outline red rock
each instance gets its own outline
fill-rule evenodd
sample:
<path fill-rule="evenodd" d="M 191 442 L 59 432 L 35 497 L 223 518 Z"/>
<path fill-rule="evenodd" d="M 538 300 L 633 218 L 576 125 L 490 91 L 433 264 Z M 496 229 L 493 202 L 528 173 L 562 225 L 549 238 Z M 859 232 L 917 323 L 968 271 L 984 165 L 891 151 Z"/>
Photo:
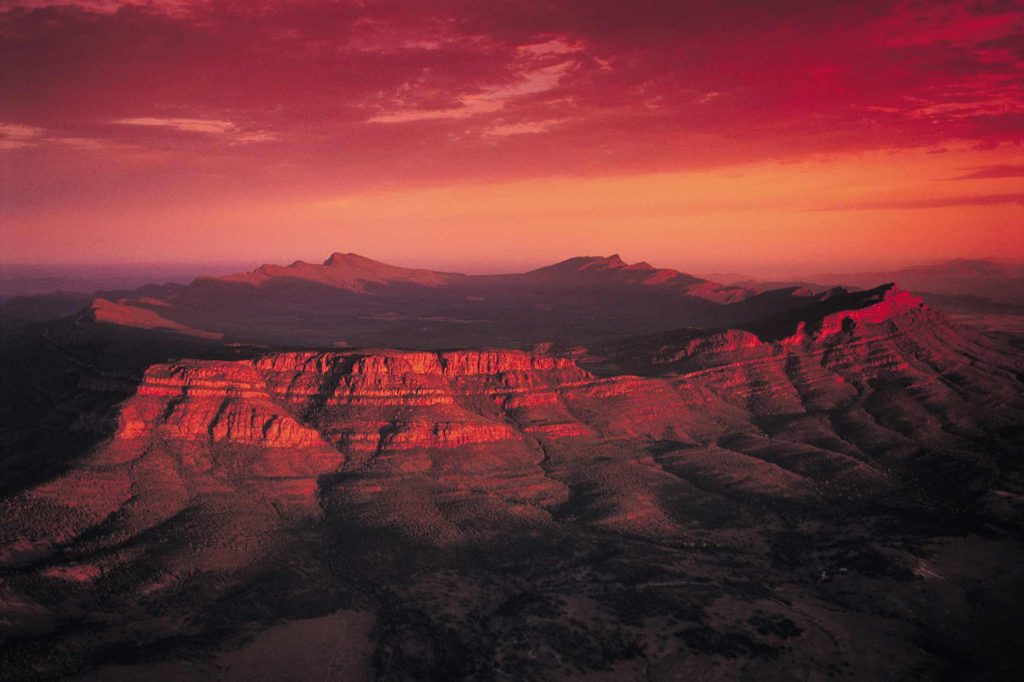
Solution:
<path fill-rule="evenodd" d="M 121 439 L 145 438 L 158 434 L 172 438 L 268 447 L 316 447 L 325 445 L 316 431 L 302 425 L 284 409 L 272 402 L 266 385 L 260 373 L 248 362 L 192 362 L 169 365 L 156 365 L 147 370 L 135 396 L 124 404 L 120 413 L 117 437 Z"/>
<path fill-rule="evenodd" d="M 854 296 L 860 307 L 837 311 L 846 294 L 830 298 L 826 314 L 806 319 L 796 332 L 772 342 L 738 329 L 702 335 L 693 331 L 629 340 L 603 359 L 579 352 L 580 361 L 601 366 L 606 376 L 592 374 L 571 358 L 509 350 L 281 352 L 241 361 L 183 361 L 150 366 L 133 396 L 121 404 L 117 434 L 72 474 L 32 490 L 25 518 L 54 505 L 68 511 L 61 537 L 72 537 L 114 513 L 134 530 L 159 523 L 199 500 L 240 497 L 318 514 L 322 503 L 331 515 L 445 542 L 459 541 L 466 526 L 480 527 L 471 510 L 484 504 L 490 519 L 527 514 L 533 523 L 549 523 L 551 510 L 573 498 L 571 490 L 588 490 L 585 502 L 576 501 L 580 520 L 624 532 L 662 536 L 680 532 L 687 514 L 709 513 L 730 490 L 751 494 L 760 475 L 772 493 L 795 499 L 820 494 L 837 484 L 866 495 L 890 485 L 908 454 L 924 444 L 944 451 L 971 447 L 965 436 L 1017 420 L 1021 405 L 1016 366 L 987 339 L 949 323 L 908 294 L 891 290 Z M 614 367 L 624 357 L 648 376 L 634 376 Z"/>

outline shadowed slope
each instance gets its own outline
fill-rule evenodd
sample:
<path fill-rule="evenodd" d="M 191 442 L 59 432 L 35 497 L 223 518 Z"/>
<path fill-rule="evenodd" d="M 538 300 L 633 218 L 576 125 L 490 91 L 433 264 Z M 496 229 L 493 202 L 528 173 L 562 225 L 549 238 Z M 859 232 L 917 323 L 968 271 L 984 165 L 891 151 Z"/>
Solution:
<path fill-rule="evenodd" d="M 1020 362 L 993 341 L 946 321 L 908 293 L 886 289 L 827 297 L 802 316 L 792 314 L 757 325 L 770 340 L 737 330 L 701 336 L 692 332 L 637 339 L 579 358 L 606 376 L 593 375 L 569 359 L 511 351 L 283 353 L 236 361 L 183 361 L 149 367 L 135 395 L 121 407 L 115 438 L 94 456 L 92 470 L 109 477 L 120 465 L 158 456 L 178 461 L 172 470 L 187 480 L 313 479 L 321 474 L 343 474 L 344 484 L 304 488 L 308 504 L 324 494 L 339 514 L 365 509 L 359 523 L 388 523 L 438 541 L 464 539 L 465 523 L 481 532 L 487 526 L 458 509 L 486 510 L 547 524 L 565 518 L 656 536 L 674 533 L 687 524 L 736 516 L 725 501 L 735 492 L 805 497 L 843 490 L 842 497 L 860 497 L 920 478 L 923 486 L 914 494 L 967 504 L 1000 463 L 977 448 L 1003 427 L 1015 424 L 1022 410 Z M 960 490 L 937 490 L 945 466 L 965 466 Z M 113 496 L 98 518 L 118 509 L 117 484 L 98 485 Z M 763 475 L 766 489 L 755 492 Z"/>
<path fill-rule="evenodd" d="M 112 660 L 104 648 L 137 652 L 137 664 L 243 646 L 246 632 L 267 631 L 284 612 L 301 623 L 360 605 L 382 624 L 374 639 L 360 634 L 359 651 L 374 650 L 378 673 L 459 676 L 501 665 L 531 677 L 569 660 L 582 671 L 613 665 L 626 677 L 643 676 L 639 661 L 669 667 L 694 660 L 725 676 L 739 660 L 770 676 L 790 667 L 839 660 L 861 674 L 906 675 L 918 665 L 935 672 L 934 654 L 902 648 L 914 632 L 952 642 L 956 637 L 895 613 L 913 612 L 921 593 L 960 619 L 959 597 L 919 576 L 962 570 L 951 557 L 933 565 L 906 547 L 976 519 L 1004 525 L 1019 517 L 1018 453 L 1024 442 L 1023 360 L 997 341 L 945 320 L 908 293 L 889 288 L 808 298 L 804 307 L 740 330 L 668 332 L 561 356 L 508 350 L 243 352 L 232 357 L 167 360 L 150 365 L 112 418 L 113 432 L 66 471 L 2 500 L 0 581 L 17 651 L 37 651 L 5 665 L 73 672 Z M 977 571 L 991 571 L 991 557 L 1021 553 L 1011 539 L 979 539 Z M 170 640 L 172 629 L 149 609 L 188 624 L 195 639 Z M 891 652 L 876 668 L 861 645 Z M 837 594 L 822 586 L 835 575 L 849 576 Z M 80 324 L 70 335 L 114 330 Z M 108 625 L 133 612 L 132 629 Z M 71 590 L 81 606 L 69 607 L 59 595 Z M 527 641 L 531 655 L 508 647 Z M 100 367 L 81 373 L 95 383 Z"/>
<path fill-rule="evenodd" d="M 224 334 L 228 340 L 299 346 L 394 346 L 429 349 L 482 346 L 521 347 L 543 342 L 581 342 L 673 328 L 686 324 L 720 323 L 793 305 L 783 293 L 775 305 L 765 301 L 753 308 L 733 308 L 756 292 L 752 289 L 724 286 L 669 269 L 657 269 L 645 263 L 629 265 L 617 257 L 581 257 L 522 274 L 496 275 L 465 275 L 395 267 L 352 254 L 335 253 L 323 264 L 297 262 L 285 267 L 267 264 L 247 274 L 199 278 L 187 286 L 152 287 L 115 296 L 126 317 L 139 322 L 146 314 L 156 315 L 172 324 Z"/>

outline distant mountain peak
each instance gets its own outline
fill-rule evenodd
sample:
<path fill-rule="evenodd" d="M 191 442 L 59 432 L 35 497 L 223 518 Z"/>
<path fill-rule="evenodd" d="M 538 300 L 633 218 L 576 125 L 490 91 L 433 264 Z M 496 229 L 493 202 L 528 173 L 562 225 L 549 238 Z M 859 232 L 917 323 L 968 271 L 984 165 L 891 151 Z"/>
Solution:
<path fill-rule="evenodd" d="M 626 266 L 626 264 L 617 253 L 607 257 L 599 256 L 582 256 L 570 258 L 547 267 L 554 269 L 579 271 L 577 270 L 600 269 L 622 267 Z"/>
<path fill-rule="evenodd" d="M 551 265 L 540 268 L 536 271 L 557 272 L 573 272 L 615 270 L 654 270 L 655 268 L 648 263 L 644 262 L 629 264 L 622 259 L 618 253 L 607 256 L 581 256 L 570 258 Z"/>
<path fill-rule="evenodd" d="M 575 283 L 585 282 L 591 284 L 622 286 L 642 286 L 665 291 L 673 291 L 680 295 L 725 304 L 738 301 L 757 293 L 753 288 L 726 286 L 669 268 L 657 268 L 644 261 L 630 264 L 624 261 L 618 253 L 607 256 L 579 256 L 531 271 L 525 275 L 549 279 L 566 280 Z"/>
<path fill-rule="evenodd" d="M 323 264 L 327 266 L 378 265 L 384 265 L 384 264 L 354 253 L 333 252 Z"/>

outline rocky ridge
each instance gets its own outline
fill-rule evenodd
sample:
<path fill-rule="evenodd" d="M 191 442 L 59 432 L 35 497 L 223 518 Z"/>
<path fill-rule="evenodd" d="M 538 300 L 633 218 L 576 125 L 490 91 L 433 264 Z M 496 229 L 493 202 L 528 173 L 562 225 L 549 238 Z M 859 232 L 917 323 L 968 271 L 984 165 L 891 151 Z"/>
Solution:
<path fill-rule="evenodd" d="M 482 532 L 481 516 L 495 532 L 511 519 L 543 526 L 567 517 L 642 535 L 664 536 L 708 515 L 742 513 L 729 504 L 736 495 L 772 496 L 777 500 L 860 499 L 922 477 L 937 486 L 953 459 L 978 450 L 975 444 L 1017 418 L 1022 408 L 1021 367 L 991 340 L 944 320 L 909 293 L 887 289 L 834 298 L 819 315 L 771 324 L 796 326 L 789 334 L 766 342 L 751 330 L 657 335 L 570 357 L 510 350 L 282 352 L 235 360 L 183 360 L 150 366 L 132 396 L 119 407 L 116 432 L 76 473 L 27 492 L 26 499 L 73 506 L 80 518 L 70 526 L 81 529 L 126 507 L 149 509 L 143 518 L 166 518 L 211 492 L 246 495 L 319 514 L 318 507 L 366 527 L 384 527 L 437 541 L 454 541 Z M 975 478 L 995 465 L 976 454 Z M 175 504 L 167 504 L 167 489 L 181 490 Z"/>
<path fill-rule="evenodd" d="M 777 632 L 822 633 L 799 651 L 832 660 L 856 625 L 822 621 L 821 599 L 849 611 L 847 585 L 859 586 L 865 621 L 884 640 L 907 622 L 889 623 L 891 589 L 934 570 L 913 554 L 920 529 L 889 540 L 892 525 L 970 519 L 973 509 L 997 509 L 1012 519 L 1015 489 L 1009 477 L 1022 435 L 1024 361 L 997 341 L 937 315 L 912 294 L 888 287 L 866 292 L 831 291 L 805 298 L 805 307 L 732 329 L 679 329 L 590 347 L 548 345 L 545 350 L 270 350 L 132 331 L 130 335 L 68 319 L 20 357 L 30 364 L 20 385 L 28 405 L 60 404 L 64 411 L 25 436 L 26 444 L 53 425 L 90 434 L 81 453 L 22 478 L 0 502 L 0 615 L 31 635 L 41 613 L 33 604 L 65 605 L 68 593 L 82 600 L 74 618 L 54 617 L 47 652 L 82 621 L 72 640 L 89 656 L 102 656 L 104 637 L 120 648 L 137 632 L 102 625 L 130 608 L 149 637 L 139 650 L 159 652 L 183 624 L 203 643 L 219 632 L 251 633 L 267 614 L 322 615 L 325 601 L 344 588 L 346 604 L 374 604 L 383 669 L 411 630 L 432 623 L 425 651 L 447 651 L 444 609 L 468 603 L 480 611 L 450 617 L 460 633 L 480 627 L 473 642 L 529 641 L 560 662 L 591 631 L 605 643 L 608 622 L 631 643 L 663 636 L 664 601 L 687 625 L 674 634 L 687 661 L 706 649 L 727 666 L 738 645 L 785 657 L 788 645 L 766 630 L 763 609 L 776 609 L 796 624 Z M 432 570 L 395 594 L 377 597 L 382 575 Z M 508 618 L 546 585 L 558 596 L 534 618 Z M 571 620 L 554 640 L 551 628 L 579 615 L 573 604 L 592 604 L 586 628 Z M 842 569 L 849 575 L 831 598 L 823 581 Z M 918 583 L 908 583 L 899 609 L 919 604 Z M 459 573 L 451 593 L 434 602 L 432 589 L 451 581 L 453 565 Z M 391 604 L 420 604 L 416 617 L 395 616 Z M 738 601 L 745 606 L 724 623 L 717 618 Z M 482 567 L 507 565 L 494 583 Z M 928 598 L 942 596 L 947 582 L 935 582 Z M 69 669 L 82 669 L 88 659 L 69 656 Z M 482 660 L 500 661 L 506 654 L 484 652 Z"/>
<path fill-rule="evenodd" d="M 759 292 L 751 287 L 726 286 L 671 269 L 640 263 L 628 264 L 617 256 L 575 258 L 524 273 L 471 275 L 392 266 L 354 254 L 338 252 L 321 263 L 295 262 L 286 266 L 267 264 L 248 272 L 218 277 L 201 277 L 186 285 L 148 286 L 135 291 L 107 292 L 94 321 L 98 324 L 162 330 L 207 337 L 216 336 L 230 342 L 269 344 L 288 348 L 371 347 L 395 346 L 428 350 L 456 347 L 524 347 L 543 342 L 587 342 L 620 337 L 625 333 L 654 332 L 698 322 L 701 326 L 806 304 L 804 297 L 778 296 L 758 306 L 736 307 Z"/>

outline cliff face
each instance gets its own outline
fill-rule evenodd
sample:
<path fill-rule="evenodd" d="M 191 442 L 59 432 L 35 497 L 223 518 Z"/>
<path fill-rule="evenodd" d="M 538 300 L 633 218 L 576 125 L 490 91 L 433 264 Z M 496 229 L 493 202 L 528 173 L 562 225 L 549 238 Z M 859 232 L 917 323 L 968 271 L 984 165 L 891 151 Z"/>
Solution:
<path fill-rule="evenodd" d="M 976 604 L 1015 604 L 1006 567 L 1024 554 L 1015 529 L 1024 520 L 1018 459 L 1024 443 L 1024 361 L 1020 354 L 932 312 L 911 294 L 888 288 L 797 296 L 754 324 L 710 331 L 690 328 L 547 352 L 478 349 L 441 352 L 358 350 L 274 352 L 173 334 L 69 320 L 18 355 L 15 392 L 19 419 L 0 420 L 0 443 L 23 454 L 3 460 L 12 475 L 0 497 L 0 622 L 20 627 L 22 647 L 0 647 L 0 669 L 37 650 L 48 664 L 78 650 L 83 662 L 109 656 L 157 663 L 151 676 L 180 676 L 167 651 L 198 661 L 210 647 L 256 646 L 255 667 L 268 660 L 258 630 L 352 608 L 379 620 L 364 632 L 384 677 L 474 677 L 496 670 L 542 678 L 541 668 L 509 667 L 509 661 L 544 661 L 569 675 L 590 669 L 615 677 L 663 676 L 679 669 L 721 670 L 726 677 L 757 659 L 768 677 L 811 668 L 788 655 L 813 656 L 814 669 L 855 671 L 861 678 L 902 677 L 932 670 L 918 663 L 890 676 L 860 663 L 925 642 L 924 663 L 941 642 L 920 624 L 969 633 L 978 625 Z M 274 635 L 281 650 L 308 660 L 313 652 L 347 647 L 353 629 L 333 620 L 322 627 L 325 638 Z M 605 258 L 572 266 L 627 278 L 681 279 Z M 671 652 L 658 667 L 606 667 L 615 651 L 628 663 L 640 653 Z M 36 669 L 19 677 L 73 675 L 77 665 Z M 198 677 L 225 676 L 219 660 L 207 658 Z M 600 299 L 600 306 L 629 314 L 628 301 Z M 449 667 L 469 653 L 483 662 L 476 668 Z M 978 601 L 977 585 L 1008 584 Z M 432 667 L 414 656 L 424 651 L 445 665 Z M 573 322 L 551 313 L 571 335 Z"/>
<path fill-rule="evenodd" d="M 147 370 L 134 398 L 125 404 L 119 416 L 116 438 L 124 441 L 160 435 L 164 438 L 276 448 L 303 448 L 324 445 L 317 431 L 302 425 L 272 400 L 262 376 L 247 362 L 193 362 L 168 365 L 156 365 Z"/>
<path fill-rule="evenodd" d="M 923 481 L 922 495 L 941 483 L 951 453 L 975 453 L 987 434 L 1017 422 L 1023 408 L 1019 362 L 989 339 L 947 322 L 907 293 L 890 289 L 858 295 L 859 307 L 843 308 L 832 299 L 821 313 L 790 324 L 789 334 L 767 342 L 749 330 L 633 339 L 598 358 L 582 354 L 580 360 L 507 350 L 432 352 L 283 352 L 237 361 L 187 360 L 150 366 L 134 394 L 120 406 L 115 435 L 75 472 L 27 493 L 27 499 L 74 508 L 64 531 L 70 536 L 111 515 L 137 530 L 177 514 L 211 495 L 229 495 L 319 516 L 323 509 L 334 522 L 395 531 L 436 542 L 455 542 L 470 534 L 498 533 L 508 523 L 546 526 L 566 519 L 647 536 L 673 535 L 698 519 L 746 513 L 732 501 L 741 495 L 773 500 L 854 499 L 890 490 L 908 480 Z"/>
<path fill-rule="evenodd" d="M 548 406 L 556 403 L 555 390 L 591 383 L 596 379 L 569 360 L 510 351 L 474 351 L 443 353 L 385 353 L 370 355 L 343 353 L 281 353 L 247 361 L 186 361 L 149 367 L 135 393 L 121 408 L 114 441 L 127 444 L 156 439 L 207 445 L 232 445 L 276 449 L 326 448 L 330 445 L 351 452 L 453 447 L 518 439 L 520 435 L 509 421 L 509 411 Z"/>
<path fill-rule="evenodd" d="M 276 398 L 315 423 L 323 432 L 333 434 L 333 443 L 358 451 L 387 449 L 440 448 L 515 439 L 519 437 L 507 419 L 506 409 L 551 404 L 555 388 L 593 380 L 570 360 L 511 351 L 465 351 L 441 353 L 390 353 L 370 355 L 338 354 L 287 354 L 261 358 L 254 365 L 264 375 Z"/>

